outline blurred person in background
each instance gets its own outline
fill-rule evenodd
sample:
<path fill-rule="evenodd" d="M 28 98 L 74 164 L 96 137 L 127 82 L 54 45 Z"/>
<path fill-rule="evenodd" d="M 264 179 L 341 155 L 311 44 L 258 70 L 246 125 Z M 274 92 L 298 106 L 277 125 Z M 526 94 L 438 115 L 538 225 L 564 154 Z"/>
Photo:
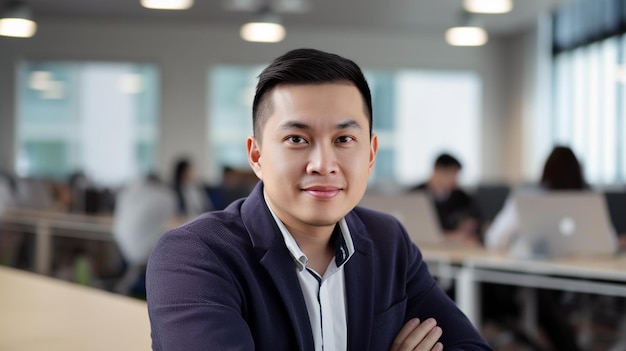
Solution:
<path fill-rule="evenodd" d="M 84 213 L 86 212 L 86 192 L 88 188 L 92 186 L 90 181 L 87 177 L 83 171 L 78 170 L 69 175 L 68 182 L 69 189 L 71 193 L 71 203 L 69 208 L 71 212 Z"/>
<path fill-rule="evenodd" d="M 20 237 L 19 235 L 15 235 L 10 229 L 8 231 L 4 226 L 0 226 L 0 264 L 9 265 L 15 265 L 16 258 L 16 248 L 18 244 L 17 242 Z M 0 225 L 2 222 L 2 217 L 5 211 L 14 205 L 15 198 L 14 200 L 15 185 L 13 180 L 9 174 L 0 171 Z"/>
<path fill-rule="evenodd" d="M 552 347 L 556 350 L 564 350 L 573 351 L 581 349 L 576 340 L 576 335 L 560 302 L 562 295 L 559 291 L 545 290 L 538 290 L 538 323 L 547 336 Z M 589 186 L 584 178 L 582 167 L 575 154 L 568 146 L 555 146 L 546 160 L 538 187 L 542 191 L 569 190 L 588 190 Z M 501 211 L 497 214 L 492 224 L 485 233 L 485 245 L 487 249 L 505 252 L 510 248 L 519 227 L 519 217 L 516 204 L 514 200 L 514 195 L 510 195 Z M 493 318 L 502 320 L 505 313 L 519 314 L 512 297 L 517 294 L 517 289 L 507 286 L 487 289 L 483 289 L 486 309 L 484 313 L 486 318 Z"/>
<path fill-rule="evenodd" d="M 555 146 L 545 162 L 539 185 L 539 189 L 543 191 L 564 190 L 588 190 L 589 187 L 584 178 L 582 168 L 577 158 L 574 153 L 569 147 L 561 146 Z M 519 226 L 519 218 L 513 194 L 507 200 L 503 208 L 496 216 L 492 224 L 485 233 L 485 245 L 488 249 L 500 251 L 506 251 L 510 246 Z"/>
<path fill-rule="evenodd" d="M 177 215 L 182 218 L 191 219 L 205 212 L 213 210 L 214 207 L 211 202 L 207 191 L 203 185 L 196 180 L 196 172 L 194 166 L 190 160 L 186 158 L 181 158 L 175 164 L 173 180 L 173 187 L 176 195 L 177 207 Z"/>
<path fill-rule="evenodd" d="M 173 191 L 155 175 L 153 174 L 132 183 L 120 190 L 117 196 L 114 214 L 113 229 L 114 238 L 120 249 L 126 266 L 125 274 L 115 288 L 116 291 L 125 294 L 145 295 L 145 287 L 144 280 L 147 261 L 152 249 L 161 235 L 167 230 L 176 214 L 176 200 Z"/>
<path fill-rule="evenodd" d="M 74 202 L 73 198 L 74 198 L 72 190 L 70 186 L 64 182 L 60 181 L 52 181 L 50 184 L 51 195 L 52 201 L 52 210 L 58 210 L 63 212 L 67 212 L 71 211 Z"/>
<path fill-rule="evenodd" d="M 0 216 L 4 211 L 4 210 L 8 208 L 14 204 L 14 197 L 15 185 L 11 177 L 3 172 L 0 172 Z"/>
<path fill-rule="evenodd" d="M 436 210 L 441 228 L 446 238 L 454 242 L 459 242 L 475 246 L 480 245 L 481 241 L 480 229 L 482 224 L 482 217 L 478 206 L 473 198 L 458 186 L 458 178 L 459 174 L 462 169 L 462 164 L 457 158 L 447 153 L 442 153 L 435 160 L 430 178 L 425 182 L 412 188 L 411 191 L 426 191 L 432 200 Z"/>

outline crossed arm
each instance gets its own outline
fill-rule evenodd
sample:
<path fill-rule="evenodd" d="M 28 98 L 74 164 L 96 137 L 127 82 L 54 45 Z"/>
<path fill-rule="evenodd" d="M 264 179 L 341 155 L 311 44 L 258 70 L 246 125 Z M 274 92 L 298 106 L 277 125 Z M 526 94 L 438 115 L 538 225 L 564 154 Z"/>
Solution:
<path fill-rule="evenodd" d="M 432 318 L 427 319 L 423 322 L 416 318 L 415 318 L 408 321 L 400 331 L 394 340 L 389 351 L 443 351 L 443 344 L 439 340 L 442 335 L 443 331 L 437 324 L 436 320 Z"/>

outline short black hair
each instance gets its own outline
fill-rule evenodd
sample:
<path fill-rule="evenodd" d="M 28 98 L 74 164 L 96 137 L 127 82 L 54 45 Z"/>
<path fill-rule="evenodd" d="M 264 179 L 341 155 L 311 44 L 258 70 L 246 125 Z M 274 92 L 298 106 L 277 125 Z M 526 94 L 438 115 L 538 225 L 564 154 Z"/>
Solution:
<path fill-rule="evenodd" d="M 370 136 L 372 132 L 372 121 L 373 115 L 372 110 L 371 93 L 363 73 L 356 63 L 338 55 L 308 48 L 302 48 L 289 51 L 276 59 L 260 73 L 253 104 L 253 127 L 255 136 L 260 137 L 262 128 L 271 110 L 271 99 L 266 98 L 275 87 L 285 84 L 299 85 L 344 82 L 354 85 L 359 91 L 364 101 L 364 109 L 369 121 Z"/>
<path fill-rule="evenodd" d="M 460 161 L 456 158 L 450 154 L 446 153 L 441 153 L 436 159 L 434 165 L 434 167 L 452 168 L 458 168 L 459 170 L 462 169 L 462 165 Z"/>

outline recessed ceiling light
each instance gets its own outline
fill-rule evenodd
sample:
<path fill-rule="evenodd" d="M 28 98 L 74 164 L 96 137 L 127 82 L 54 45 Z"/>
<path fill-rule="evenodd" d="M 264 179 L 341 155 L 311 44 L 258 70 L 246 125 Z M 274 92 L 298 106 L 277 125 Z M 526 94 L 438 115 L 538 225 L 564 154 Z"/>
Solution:
<path fill-rule="evenodd" d="M 150 9 L 173 10 L 182 10 L 189 9 L 194 4 L 194 0 L 141 0 L 142 6 Z"/>
<path fill-rule="evenodd" d="M 453 27 L 447 30 L 445 36 L 447 41 L 450 45 L 457 46 L 481 46 L 487 43 L 488 39 L 488 35 L 484 29 L 480 27 L 468 26 L 461 26 L 457 27 Z"/>
<path fill-rule="evenodd" d="M 240 35 L 244 40 L 252 42 L 258 42 L 273 43 L 282 41 L 285 36 L 285 28 L 281 24 L 266 22 L 250 22 L 243 25 L 240 30 Z"/>
<path fill-rule="evenodd" d="M 285 29 L 276 15 L 268 11 L 264 11 L 257 20 L 249 22 L 243 25 L 240 30 L 240 34 L 243 39 L 247 41 L 254 42 L 274 43 L 282 41 L 285 36 Z"/>
<path fill-rule="evenodd" d="M 510 12 L 513 8 L 513 4 L 512 0 L 464 0 L 464 7 L 466 11 L 476 13 L 489 13 L 493 14 Z"/>
<path fill-rule="evenodd" d="M 23 2 L 15 1 L 10 3 L 0 17 L 0 35 L 4 36 L 24 38 L 31 37 L 35 34 L 38 25 L 33 21 L 30 9 Z"/>

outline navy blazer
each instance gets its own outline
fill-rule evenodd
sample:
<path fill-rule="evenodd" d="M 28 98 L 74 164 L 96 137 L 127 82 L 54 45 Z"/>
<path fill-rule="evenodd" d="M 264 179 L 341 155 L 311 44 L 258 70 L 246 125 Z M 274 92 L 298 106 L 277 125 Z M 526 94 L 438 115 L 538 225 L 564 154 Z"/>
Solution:
<path fill-rule="evenodd" d="M 305 303 L 296 273 L 295 263 L 263 198 L 263 182 L 259 183 L 248 198 L 235 201 L 224 210 L 208 213 L 187 224 L 164 234 L 152 252 L 147 269 L 147 301 L 152 330 L 152 350 L 286 350 L 314 350 L 313 337 Z M 429 273 L 418 249 L 410 240 L 403 226 L 392 216 L 358 207 L 345 216 L 356 251 L 345 265 L 348 343 L 348 350 L 387 350 L 404 323 L 415 316 L 422 320 L 434 317 L 443 330 L 442 342 L 446 350 L 491 350 L 467 319 L 439 287 Z"/>

